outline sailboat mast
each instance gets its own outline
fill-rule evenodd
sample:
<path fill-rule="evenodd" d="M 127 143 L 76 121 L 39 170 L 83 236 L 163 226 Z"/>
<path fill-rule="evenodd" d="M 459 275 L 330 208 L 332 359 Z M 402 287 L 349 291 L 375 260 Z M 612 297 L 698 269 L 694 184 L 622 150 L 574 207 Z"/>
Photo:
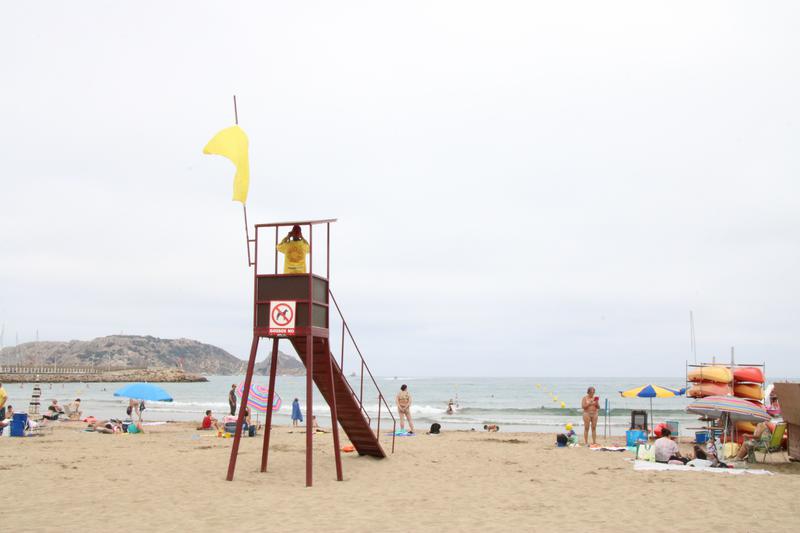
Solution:
<path fill-rule="evenodd" d="M 697 364 L 696 350 L 696 346 L 695 329 L 693 317 L 693 311 L 690 310 L 690 348 L 693 354 L 694 364 Z"/>

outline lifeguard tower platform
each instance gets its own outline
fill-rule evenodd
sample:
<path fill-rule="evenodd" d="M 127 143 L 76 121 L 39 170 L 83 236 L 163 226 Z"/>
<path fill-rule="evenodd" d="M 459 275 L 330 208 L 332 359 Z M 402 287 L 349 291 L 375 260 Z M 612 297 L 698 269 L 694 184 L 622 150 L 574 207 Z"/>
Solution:
<path fill-rule="evenodd" d="M 249 266 L 254 267 L 254 307 L 253 337 L 226 480 L 233 480 L 241 437 L 244 414 L 252 382 L 257 349 L 261 338 L 272 338 L 272 346 L 267 405 L 272 407 L 274 400 L 279 342 L 284 339 L 291 343 L 306 368 L 306 486 L 313 486 L 313 388 L 315 384 L 330 409 L 337 480 L 342 480 L 341 445 L 339 435 L 339 425 L 343 429 L 358 454 L 383 458 L 387 456 L 380 441 L 381 416 L 389 419 L 391 430 L 391 451 L 394 452 L 396 421 L 387 402 L 363 357 L 330 289 L 330 228 L 336 219 L 256 224 L 254 238 L 247 237 Z M 310 246 L 305 274 L 280 274 L 277 246 L 286 228 L 291 229 L 295 224 L 300 227 Z M 260 472 L 267 472 L 272 416 L 272 408 L 267 409 Z M 341 322 L 341 338 L 339 358 L 331 352 L 331 317 Z M 355 364 L 351 371 L 351 382 L 345 375 L 345 340 L 349 340 L 354 348 Z M 324 251 L 324 276 L 315 272 L 314 256 L 321 257 Z M 377 392 L 377 409 L 371 409 Z M 365 402 L 365 377 L 369 396 Z M 265 262 L 270 272 L 261 272 Z M 261 253 L 269 261 L 258 261 Z"/>

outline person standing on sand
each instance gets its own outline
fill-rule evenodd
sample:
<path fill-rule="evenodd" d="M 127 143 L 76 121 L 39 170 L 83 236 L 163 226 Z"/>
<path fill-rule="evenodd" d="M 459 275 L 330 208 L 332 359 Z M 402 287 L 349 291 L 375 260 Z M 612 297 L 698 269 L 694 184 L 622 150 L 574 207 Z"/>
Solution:
<path fill-rule="evenodd" d="M 237 385 L 233 384 L 229 393 L 229 399 L 230 412 L 231 416 L 235 416 L 236 412 L 237 399 L 236 394 L 236 386 Z"/>
<path fill-rule="evenodd" d="M 584 441 L 587 446 L 589 444 L 588 439 L 589 430 L 591 426 L 592 438 L 592 444 L 596 444 L 596 429 L 599 412 L 599 397 L 595 397 L 595 388 L 590 386 L 587 390 L 587 395 L 582 398 L 581 405 L 583 411 L 584 433 Z"/>
<path fill-rule="evenodd" d="M 140 422 L 141 420 L 140 401 L 136 399 L 131 398 L 129 401 L 129 405 L 126 411 L 127 414 L 132 420 L 135 416 Z"/>
<path fill-rule="evenodd" d="M 298 398 L 295 398 L 292 404 L 292 413 L 291 417 L 292 419 L 292 426 L 297 427 L 301 421 L 303 423 L 303 416 L 300 407 Z"/>
<path fill-rule="evenodd" d="M 396 397 L 396 401 L 400 422 L 401 431 L 404 431 L 404 419 L 408 420 L 410 434 L 414 434 L 414 428 L 411 416 L 411 405 L 412 401 L 410 393 L 407 390 L 407 385 L 403 384 Z"/>

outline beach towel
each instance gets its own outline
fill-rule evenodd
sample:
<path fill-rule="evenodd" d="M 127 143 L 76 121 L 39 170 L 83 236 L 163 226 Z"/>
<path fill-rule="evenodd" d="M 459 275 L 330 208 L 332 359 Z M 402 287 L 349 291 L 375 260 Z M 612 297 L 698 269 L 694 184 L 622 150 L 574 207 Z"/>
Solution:
<path fill-rule="evenodd" d="M 602 446 L 598 447 L 590 447 L 590 450 L 595 451 L 601 451 L 622 452 L 627 451 L 627 447 Z"/>
<path fill-rule="evenodd" d="M 404 430 L 401 430 L 394 433 L 390 432 L 385 434 L 386 436 L 407 437 L 411 437 L 415 436 L 415 433 L 410 433 Z"/>
<path fill-rule="evenodd" d="M 751 474 L 754 475 L 775 475 L 771 472 L 766 470 L 756 469 L 741 469 L 723 468 L 701 467 L 694 467 L 683 465 L 676 465 L 635 460 L 634 465 L 634 470 L 641 471 L 663 471 L 667 470 L 674 471 L 693 471 L 700 472 L 725 473 L 735 475 Z"/>

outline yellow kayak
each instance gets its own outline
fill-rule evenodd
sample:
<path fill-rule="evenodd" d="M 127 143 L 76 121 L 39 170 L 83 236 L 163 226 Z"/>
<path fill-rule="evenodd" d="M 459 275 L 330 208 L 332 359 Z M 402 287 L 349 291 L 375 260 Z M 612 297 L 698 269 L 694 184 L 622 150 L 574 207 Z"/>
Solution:
<path fill-rule="evenodd" d="M 687 376 L 689 381 L 694 382 L 708 381 L 720 383 L 729 383 L 734 379 L 731 371 L 729 368 L 721 366 L 705 366 L 690 369 Z"/>
<path fill-rule="evenodd" d="M 763 400 L 763 391 L 760 385 L 745 383 L 737 383 L 734 387 L 734 395 L 737 397 L 759 400 L 759 401 Z"/>

